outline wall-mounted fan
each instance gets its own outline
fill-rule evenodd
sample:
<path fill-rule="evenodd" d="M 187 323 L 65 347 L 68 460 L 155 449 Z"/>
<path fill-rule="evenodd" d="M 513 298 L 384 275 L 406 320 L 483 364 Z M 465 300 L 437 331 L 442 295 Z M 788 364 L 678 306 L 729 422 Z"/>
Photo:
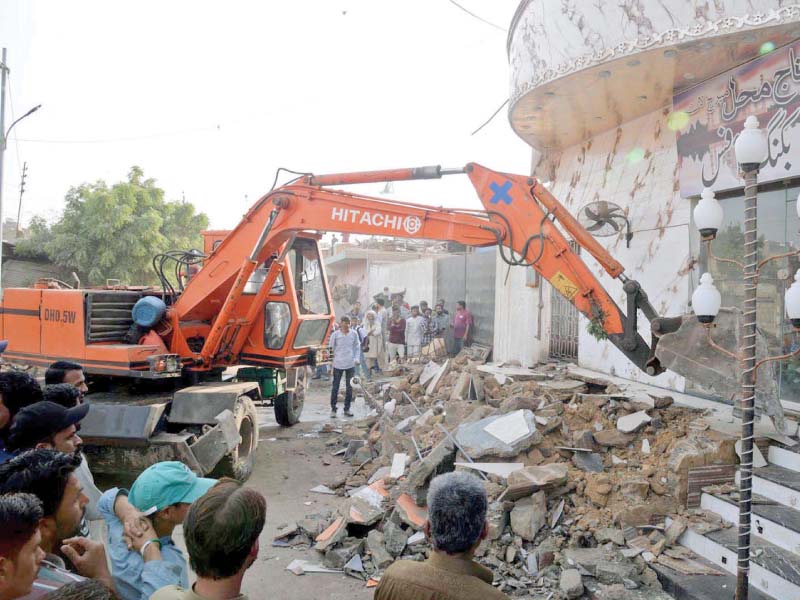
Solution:
<path fill-rule="evenodd" d="M 579 223 L 596 237 L 605 237 L 617 235 L 624 227 L 625 233 L 626 247 L 630 248 L 630 242 L 633 236 L 630 230 L 630 222 L 621 207 L 615 203 L 604 201 L 594 201 L 580 209 L 578 216 Z"/>

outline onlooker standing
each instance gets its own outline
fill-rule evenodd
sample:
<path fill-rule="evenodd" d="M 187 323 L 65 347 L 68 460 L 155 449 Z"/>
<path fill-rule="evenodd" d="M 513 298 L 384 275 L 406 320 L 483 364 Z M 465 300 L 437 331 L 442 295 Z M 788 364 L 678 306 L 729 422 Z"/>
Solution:
<path fill-rule="evenodd" d="M 89 497 L 89 503 L 86 508 L 86 520 L 88 524 L 88 530 L 82 527 L 82 534 L 98 541 L 102 541 L 106 539 L 104 522 L 97 508 L 97 503 L 101 497 L 101 492 L 96 485 L 85 455 L 81 453 L 82 461 L 76 474 L 82 485 L 84 493 Z M 44 392 L 45 401 L 56 403 L 68 409 L 81 405 L 83 396 L 78 388 L 68 383 L 58 383 L 56 384 L 48 385 Z M 76 372 L 72 370 L 67 372 Z"/>
<path fill-rule="evenodd" d="M 392 311 L 392 316 L 388 326 L 387 362 L 392 362 L 396 356 L 399 363 L 405 358 L 405 343 L 406 321 L 401 316 L 399 306 L 393 306 Z"/>
<path fill-rule="evenodd" d="M 363 317 L 363 313 L 361 311 L 361 305 L 359 301 L 355 301 L 351 306 L 351 308 L 347 315 L 352 321 L 356 319 L 360 321 Z"/>
<path fill-rule="evenodd" d="M 257 560 L 259 549 L 259 536 L 264 526 L 267 507 L 265 498 L 255 490 L 244 487 L 237 480 L 223 479 L 192 505 L 186 517 L 183 527 L 190 564 L 198 578 L 192 588 L 182 588 L 174 585 L 163 588 L 154 594 L 150 600 L 248 600 L 241 592 L 242 581 L 246 571 Z"/>
<path fill-rule="evenodd" d="M 437 304 L 442 306 L 442 310 L 443 314 L 448 315 L 449 315 L 449 311 L 446 310 L 446 304 L 444 299 L 439 299 L 439 302 L 438 300 Z"/>
<path fill-rule="evenodd" d="M 45 556 L 44 551 L 40 548 L 41 536 L 38 525 L 43 516 L 42 505 L 36 496 L 28 493 L 15 493 L 0 496 L 0 530 L 3 534 L 0 538 L 0 600 L 12 600 L 30 594 L 40 566 Z"/>
<path fill-rule="evenodd" d="M 68 384 L 72 386 L 80 392 L 81 401 L 88 391 L 84 371 L 82 365 L 69 361 L 56 361 L 49 366 L 45 374 L 45 382 L 46 386 L 58 384 Z"/>
<path fill-rule="evenodd" d="M 177 584 L 188 588 L 188 570 L 185 557 L 171 537 L 175 527 L 182 524 L 191 505 L 217 483 L 215 479 L 199 478 L 182 463 L 175 461 L 155 463 L 141 473 L 132 486 L 129 492 L 114 487 L 103 494 L 99 503 L 99 509 L 108 526 L 108 542 L 114 577 L 118 593 L 123 600 L 147 600 L 158 590 L 165 586 Z M 128 504 L 142 514 L 136 524 L 138 535 L 134 535 L 130 523 L 118 518 L 122 510 L 117 504 Z"/>
<path fill-rule="evenodd" d="M 333 379 L 330 402 L 331 406 L 331 417 L 335 418 L 337 414 L 337 403 L 340 384 L 343 374 L 345 377 L 345 390 L 344 415 L 352 417 L 350 410 L 353 394 L 351 380 L 355 372 L 355 366 L 360 363 L 361 345 L 358 333 L 350 328 L 350 319 L 346 316 L 340 320 L 340 328 L 331 335 L 329 343 L 333 353 Z"/>
<path fill-rule="evenodd" d="M 424 316 L 425 312 L 429 309 L 428 301 L 422 300 L 419 304 L 419 310 L 420 314 Z"/>
<path fill-rule="evenodd" d="M 45 449 L 26 451 L 0 465 L 0 494 L 29 493 L 37 497 L 42 505 L 43 516 L 39 523 L 41 535 L 40 547 L 45 553 L 30 595 L 25 599 L 36 598 L 69 582 L 82 580 L 82 576 L 99 580 L 110 589 L 114 587 L 107 563 L 103 544 L 81 537 L 75 537 L 79 529 L 85 506 L 88 501 L 74 472 L 80 463 L 80 456 Z M 58 551 L 67 557 L 80 575 L 68 571 L 64 561 L 54 553 Z"/>
<path fill-rule="evenodd" d="M 14 455 L 5 449 L 6 441 L 11 422 L 20 409 L 31 404 L 41 401 L 43 396 L 41 388 L 34 378 L 26 373 L 15 371 L 2 371 L 0 375 L 0 463 L 9 459 Z M 4 339 L 0 344 L 0 353 L 6 348 L 7 343 Z"/>
<path fill-rule="evenodd" d="M 364 354 L 366 331 L 360 319 L 353 318 L 351 323 L 359 338 L 359 349 L 358 360 L 355 364 L 360 364 L 361 370 L 366 375 L 365 359 Z"/>
<path fill-rule="evenodd" d="M 432 317 L 434 333 L 434 337 L 439 338 L 443 338 L 449 325 L 449 318 L 444 309 L 444 305 L 440 303 L 435 306 L 435 311 Z"/>
<path fill-rule="evenodd" d="M 386 308 L 386 301 L 382 298 L 378 298 L 376 302 L 377 306 L 376 315 L 380 321 L 383 340 L 383 346 L 385 350 L 387 341 L 388 331 L 388 325 L 391 317 L 390 313 Z"/>
<path fill-rule="evenodd" d="M 507 596 L 492 586 L 493 576 L 492 571 L 474 561 L 473 556 L 481 541 L 487 537 L 488 525 L 486 521 L 487 495 L 481 481 L 474 476 L 464 472 L 454 472 L 438 476 L 432 480 L 427 497 L 428 519 L 424 526 L 425 533 L 432 543 L 433 551 L 425 562 L 402 560 L 395 562 L 384 573 L 374 595 L 374 600 L 418 600 L 423 598 L 434 600 L 505 600 Z"/>
<path fill-rule="evenodd" d="M 453 319 L 454 337 L 454 354 L 458 354 L 464 346 L 469 346 L 471 342 L 471 335 L 474 324 L 473 317 L 466 307 L 466 302 L 462 300 L 457 302 L 457 309 Z"/>
<path fill-rule="evenodd" d="M 367 378 L 371 380 L 373 369 L 380 374 L 381 368 L 380 362 L 383 352 L 383 334 L 381 325 L 374 310 L 366 312 L 366 323 L 365 332 L 368 343 L 368 347 L 364 354 L 365 361 L 364 362 Z"/>
<path fill-rule="evenodd" d="M 411 315 L 406 321 L 406 330 L 405 334 L 407 349 L 407 355 L 409 358 L 418 356 L 422 345 L 425 327 L 425 320 L 420 314 L 419 307 L 415 305 L 411 307 Z"/>
<path fill-rule="evenodd" d="M 68 454 L 79 452 L 81 457 L 81 466 L 74 472 L 81 485 L 83 493 L 89 498 L 81 524 L 80 535 L 102 542 L 105 538 L 98 522 L 94 528 L 94 535 L 90 535 L 89 521 L 97 521 L 102 519 L 97 507 L 101 494 L 100 490 L 96 487 L 84 455 L 80 451 L 82 441 L 77 432 L 81 422 L 91 408 L 89 404 L 72 405 L 68 408 L 60 404 L 48 401 L 42 401 L 21 409 L 15 418 L 9 432 L 7 446 L 9 450 L 16 451 L 38 448 L 49 448 Z M 77 389 L 67 384 L 52 385 L 45 393 L 46 397 L 54 397 L 53 390 L 60 387 L 60 399 L 72 398 L 72 402 L 76 402 L 79 393 Z"/>
<path fill-rule="evenodd" d="M 423 350 L 429 346 L 433 339 L 435 334 L 435 323 L 433 319 L 431 308 L 427 308 L 423 314 L 424 322 L 423 347 Z"/>

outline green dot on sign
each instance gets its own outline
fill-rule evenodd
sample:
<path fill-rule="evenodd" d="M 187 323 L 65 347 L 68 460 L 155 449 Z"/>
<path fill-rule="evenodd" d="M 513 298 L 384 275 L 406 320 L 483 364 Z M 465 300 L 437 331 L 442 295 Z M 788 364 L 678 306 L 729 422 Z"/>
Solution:
<path fill-rule="evenodd" d="M 767 41 L 760 46 L 759 53 L 760 54 L 762 55 L 767 54 L 775 50 L 775 43 L 770 41 Z"/>
<path fill-rule="evenodd" d="M 673 131 L 678 131 L 684 129 L 689 124 L 690 118 L 688 113 L 684 111 L 674 111 L 669 114 L 667 118 L 667 124 L 669 129 Z"/>
<path fill-rule="evenodd" d="M 640 148 L 635 148 L 626 154 L 626 158 L 630 163 L 634 164 L 640 161 L 644 158 L 645 153 L 644 149 Z"/>

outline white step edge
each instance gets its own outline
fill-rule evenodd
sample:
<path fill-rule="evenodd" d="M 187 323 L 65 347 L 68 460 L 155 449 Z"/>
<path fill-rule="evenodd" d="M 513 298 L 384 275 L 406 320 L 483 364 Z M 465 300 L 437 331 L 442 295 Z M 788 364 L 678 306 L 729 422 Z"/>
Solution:
<path fill-rule="evenodd" d="M 771 464 L 797 472 L 800 472 L 800 454 L 785 449 L 777 446 L 772 445 L 769 447 L 767 460 Z"/>
<path fill-rule="evenodd" d="M 780 524 L 752 513 L 751 530 L 752 534 L 786 550 L 796 554 L 800 554 L 800 533 L 787 528 Z M 708 510 L 718 515 L 728 522 L 738 525 L 739 513 L 738 507 L 707 493 L 703 493 L 701 497 L 701 508 Z"/>
<path fill-rule="evenodd" d="M 752 492 L 770 499 L 791 508 L 800 509 L 800 493 L 784 486 L 762 478 L 754 474 L 752 478 Z M 737 487 L 739 484 L 740 472 L 736 471 L 735 480 Z"/>
<path fill-rule="evenodd" d="M 707 537 L 701 535 L 688 528 L 678 539 L 679 543 L 693 552 L 732 574 L 735 575 L 737 570 L 737 554 Z M 774 598 L 784 600 L 800 598 L 800 587 L 765 569 L 751 560 L 750 565 L 750 585 Z"/>

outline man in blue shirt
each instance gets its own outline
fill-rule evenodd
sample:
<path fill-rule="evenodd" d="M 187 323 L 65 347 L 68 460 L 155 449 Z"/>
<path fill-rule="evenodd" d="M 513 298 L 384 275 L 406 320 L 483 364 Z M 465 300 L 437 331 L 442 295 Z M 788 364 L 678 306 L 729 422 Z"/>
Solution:
<path fill-rule="evenodd" d="M 343 374 L 345 377 L 345 388 L 344 415 L 351 417 L 350 407 L 353 395 L 351 381 L 355 371 L 355 366 L 360 364 L 361 344 L 358 333 L 350 328 L 350 318 L 344 316 L 341 320 L 339 329 L 331 335 L 329 343 L 333 353 L 333 381 L 330 401 L 331 405 L 331 418 L 337 418 L 337 401 L 340 384 Z"/>
<path fill-rule="evenodd" d="M 172 532 L 177 525 L 182 524 L 191 504 L 202 496 L 215 484 L 217 480 L 198 477 L 182 463 L 173 461 L 157 463 L 148 468 L 136 480 L 129 491 L 113 488 L 103 494 L 98 504 L 98 508 L 108 527 L 109 550 L 114 580 L 118 595 L 124 600 L 148 600 L 158 589 L 170 585 L 188 586 L 188 568 L 185 556 L 172 539 Z M 122 520 L 119 515 L 130 515 L 130 506 L 141 513 L 135 524 Z"/>

